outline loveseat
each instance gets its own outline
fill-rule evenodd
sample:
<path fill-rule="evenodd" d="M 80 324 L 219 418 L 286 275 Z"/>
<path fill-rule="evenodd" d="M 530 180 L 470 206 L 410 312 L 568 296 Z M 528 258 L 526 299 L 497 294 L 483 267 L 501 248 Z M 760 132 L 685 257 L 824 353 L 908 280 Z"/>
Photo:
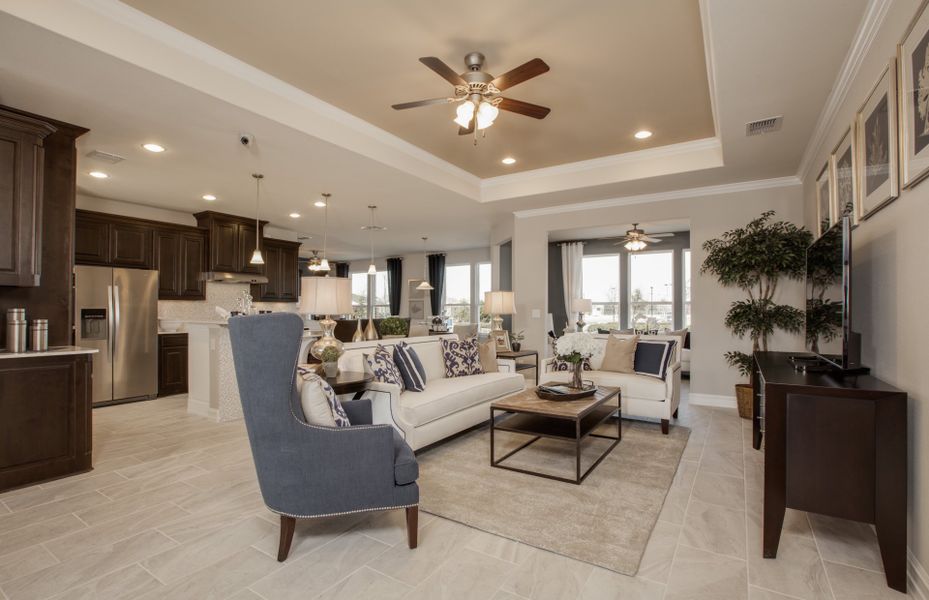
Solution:
<path fill-rule="evenodd" d="M 363 355 L 373 353 L 378 343 L 390 347 L 402 341 L 406 342 L 417 352 L 426 373 L 426 386 L 423 392 L 401 391 L 399 385 L 377 382 L 369 383 L 363 397 L 372 400 L 373 422 L 393 424 L 400 432 L 414 451 L 488 420 L 490 415 L 489 405 L 492 401 L 525 390 L 525 378 L 515 370 L 515 360 L 497 359 L 498 372 L 450 378 L 446 378 L 441 338 L 458 339 L 455 334 L 450 335 L 381 340 L 377 342 L 345 343 L 343 356 L 339 360 L 340 370 L 371 372 Z"/>
<path fill-rule="evenodd" d="M 583 379 L 592 381 L 599 385 L 613 386 L 621 388 L 622 415 L 660 419 L 663 434 L 668 434 L 670 420 L 676 417 L 680 399 L 681 375 L 681 349 L 683 341 L 680 336 L 664 335 L 648 335 L 647 340 L 672 340 L 676 341 L 674 354 L 671 359 L 664 379 L 633 373 L 623 373 L 600 370 L 603 360 L 603 351 L 610 334 L 590 334 L 601 346 L 601 352 L 590 360 L 591 371 L 583 371 Z M 549 358 L 544 361 L 541 382 L 571 382 L 572 371 L 552 371 L 553 358 Z M 627 335 L 611 334 L 621 338 L 627 338 Z"/>

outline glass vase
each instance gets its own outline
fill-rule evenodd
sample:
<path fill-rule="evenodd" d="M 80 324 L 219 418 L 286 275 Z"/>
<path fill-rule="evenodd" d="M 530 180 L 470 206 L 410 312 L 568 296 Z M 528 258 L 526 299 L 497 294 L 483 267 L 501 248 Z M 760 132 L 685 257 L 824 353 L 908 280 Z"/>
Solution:
<path fill-rule="evenodd" d="M 581 389 L 584 387 L 582 377 L 583 365 L 583 361 L 581 361 L 573 364 L 573 373 L 572 378 L 571 387 L 577 389 Z"/>

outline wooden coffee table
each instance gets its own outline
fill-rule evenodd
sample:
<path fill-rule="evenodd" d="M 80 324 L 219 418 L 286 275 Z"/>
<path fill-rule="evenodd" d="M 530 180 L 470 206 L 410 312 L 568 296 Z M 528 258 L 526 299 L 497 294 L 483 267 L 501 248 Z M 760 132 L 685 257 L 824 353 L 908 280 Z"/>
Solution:
<path fill-rule="evenodd" d="M 491 403 L 490 456 L 491 466 L 579 485 L 621 440 L 621 420 L 617 418 L 617 431 L 615 437 L 592 432 L 621 408 L 620 388 L 600 386 L 594 396 L 572 401 L 555 401 L 540 399 L 533 388 Z M 573 479 L 508 466 L 500 463 L 542 438 L 574 441 L 576 472 Z M 615 440 L 582 475 L 581 468 L 581 443 L 587 436 Z M 532 435 L 531 439 L 498 459 L 495 458 L 495 434 L 497 430 Z M 496 421 L 498 411 L 509 415 Z"/>

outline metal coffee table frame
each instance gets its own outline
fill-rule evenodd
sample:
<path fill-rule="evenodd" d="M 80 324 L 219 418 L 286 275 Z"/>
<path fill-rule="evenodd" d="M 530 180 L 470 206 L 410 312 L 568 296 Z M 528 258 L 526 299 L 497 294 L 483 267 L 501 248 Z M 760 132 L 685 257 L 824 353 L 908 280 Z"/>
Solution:
<path fill-rule="evenodd" d="M 621 394 L 618 387 L 604 399 L 576 416 L 541 414 L 535 411 L 521 411 L 511 408 L 497 408 L 492 405 L 490 411 L 490 465 L 494 467 L 568 483 L 580 485 L 587 477 L 610 453 L 622 439 L 621 424 Z M 575 479 L 508 466 L 501 463 L 518 452 L 543 438 L 575 442 Z M 615 440 L 582 474 L 581 469 L 581 444 L 588 437 Z M 495 459 L 495 434 L 497 430 L 535 436 L 498 459 Z M 613 414 L 617 415 L 617 428 L 616 437 L 594 433 L 595 429 L 608 420 Z M 497 412 L 506 413 L 511 415 L 496 422 Z M 616 402 L 615 406 L 610 402 L 615 396 Z"/>

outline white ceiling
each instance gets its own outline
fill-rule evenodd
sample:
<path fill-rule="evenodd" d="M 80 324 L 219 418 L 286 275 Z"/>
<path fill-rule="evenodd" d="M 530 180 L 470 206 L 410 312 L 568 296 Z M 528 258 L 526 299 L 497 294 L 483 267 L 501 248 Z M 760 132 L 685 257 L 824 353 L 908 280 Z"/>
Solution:
<path fill-rule="evenodd" d="M 329 255 L 356 259 L 367 255 L 367 238 L 358 234 L 368 218 L 367 204 L 379 205 L 379 222 L 389 228 L 376 239 L 380 256 L 417 250 L 425 234 L 448 250 L 487 245 L 491 226 L 514 211 L 695 187 L 795 175 L 801 156 L 861 18 L 867 0 L 818 0 L 814 2 L 746 2 L 742 0 L 705 0 L 701 4 L 719 139 L 651 150 L 482 180 L 404 141 L 234 61 L 179 32 L 158 30 L 152 38 L 153 20 L 113 0 L 23 2 L 0 0 L 0 9 L 24 19 L 0 13 L 0 102 L 91 128 L 79 143 L 79 189 L 86 194 L 190 212 L 208 209 L 253 215 L 254 189 L 249 173 L 260 169 L 266 176 L 263 216 L 276 226 L 320 236 L 320 211 L 309 206 L 320 191 L 333 192 Z M 94 148 L 126 156 L 127 161 L 105 169 L 113 176 L 101 182 L 85 174 L 100 165 L 83 156 Z M 746 139 L 744 122 L 777 114 L 785 115 L 782 131 Z M 245 150 L 235 142 L 241 130 L 256 135 L 256 150 Z M 151 155 L 138 148 L 145 141 L 158 141 L 169 149 L 162 155 Z M 371 89 L 386 105 L 398 101 L 393 90 Z M 206 191 L 221 197 L 215 204 L 199 200 Z M 597 19 L 596 12 L 578 12 L 575 18 Z M 648 64 L 650 53 L 644 51 L 634 59 Z M 297 221 L 286 216 L 294 209 L 305 215 Z M 444 127 L 437 127 L 435 136 L 448 135 Z"/>

